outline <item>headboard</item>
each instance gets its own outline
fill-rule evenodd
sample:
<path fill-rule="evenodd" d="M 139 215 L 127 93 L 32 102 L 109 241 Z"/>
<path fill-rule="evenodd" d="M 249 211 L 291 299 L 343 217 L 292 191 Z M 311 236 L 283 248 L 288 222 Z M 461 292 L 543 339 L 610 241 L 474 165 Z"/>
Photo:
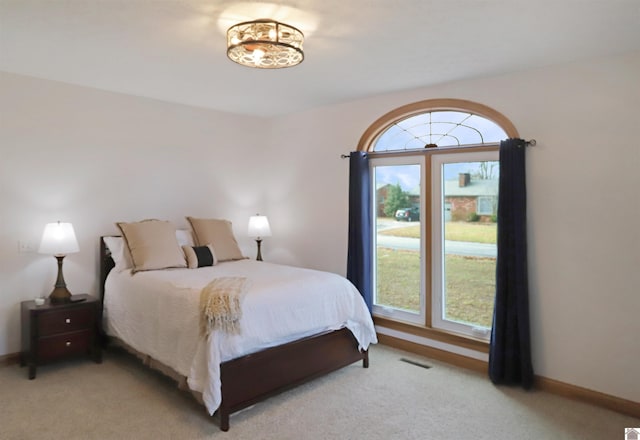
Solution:
<path fill-rule="evenodd" d="M 99 259 L 100 269 L 100 281 L 99 290 L 101 302 L 102 304 L 104 300 L 104 291 L 105 283 L 107 276 L 112 269 L 116 265 L 111 256 L 111 253 L 105 243 L 104 238 L 106 236 L 100 236 L 100 255 Z"/>

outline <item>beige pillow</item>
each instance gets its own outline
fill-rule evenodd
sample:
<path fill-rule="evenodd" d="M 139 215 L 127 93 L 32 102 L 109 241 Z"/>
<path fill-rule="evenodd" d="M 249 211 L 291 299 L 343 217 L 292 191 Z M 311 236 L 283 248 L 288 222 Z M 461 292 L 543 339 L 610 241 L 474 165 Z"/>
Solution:
<path fill-rule="evenodd" d="M 133 272 L 149 270 L 153 270 L 187 266 L 184 255 L 176 237 L 176 229 L 170 222 L 157 220 L 145 220 L 140 222 L 128 223 L 120 222 L 116 224 L 121 231 L 131 255 L 133 266 Z"/>
<path fill-rule="evenodd" d="M 231 221 L 221 219 L 199 219 L 191 217 L 186 217 L 189 222 L 194 233 L 196 244 L 200 246 L 211 244 L 214 250 L 218 261 L 238 260 L 246 258 L 242 254 L 233 233 Z"/>

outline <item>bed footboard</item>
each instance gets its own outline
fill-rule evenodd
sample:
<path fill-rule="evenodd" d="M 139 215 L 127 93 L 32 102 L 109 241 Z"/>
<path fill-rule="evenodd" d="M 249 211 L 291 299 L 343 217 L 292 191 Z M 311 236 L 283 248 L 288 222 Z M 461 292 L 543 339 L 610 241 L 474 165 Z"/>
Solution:
<path fill-rule="evenodd" d="M 266 398 L 353 363 L 362 360 L 364 368 L 368 368 L 368 351 L 361 352 L 358 348 L 358 343 L 350 331 L 345 328 L 339 330 L 303 339 L 248 355 L 221 364 L 222 402 L 217 412 L 220 422 L 220 429 L 226 432 L 229 428 L 229 418 L 230 414 L 252 405 Z"/>

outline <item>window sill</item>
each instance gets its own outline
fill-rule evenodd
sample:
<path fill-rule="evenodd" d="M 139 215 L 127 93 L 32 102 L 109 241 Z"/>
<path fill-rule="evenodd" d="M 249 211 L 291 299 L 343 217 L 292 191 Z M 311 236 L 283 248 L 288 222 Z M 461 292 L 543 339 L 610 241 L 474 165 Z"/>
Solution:
<path fill-rule="evenodd" d="M 442 330 L 430 328 L 414 324 L 392 320 L 388 318 L 374 315 L 373 320 L 375 325 L 418 336 L 469 349 L 484 353 L 489 353 L 489 342 L 485 340 Z"/>

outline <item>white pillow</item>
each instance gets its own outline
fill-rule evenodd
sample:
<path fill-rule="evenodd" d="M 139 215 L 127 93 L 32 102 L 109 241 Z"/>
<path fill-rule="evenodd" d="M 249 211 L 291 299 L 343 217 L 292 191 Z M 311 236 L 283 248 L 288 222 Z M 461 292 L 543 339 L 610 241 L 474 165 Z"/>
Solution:
<path fill-rule="evenodd" d="M 124 239 L 121 237 L 103 237 L 104 242 L 111 254 L 111 256 L 115 264 L 114 270 L 118 272 L 132 268 L 132 263 L 130 255 L 124 243 Z"/>
<path fill-rule="evenodd" d="M 194 246 L 195 244 L 193 238 L 192 232 L 190 230 L 186 229 L 180 229 L 176 230 L 176 237 L 180 246 Z"/>

